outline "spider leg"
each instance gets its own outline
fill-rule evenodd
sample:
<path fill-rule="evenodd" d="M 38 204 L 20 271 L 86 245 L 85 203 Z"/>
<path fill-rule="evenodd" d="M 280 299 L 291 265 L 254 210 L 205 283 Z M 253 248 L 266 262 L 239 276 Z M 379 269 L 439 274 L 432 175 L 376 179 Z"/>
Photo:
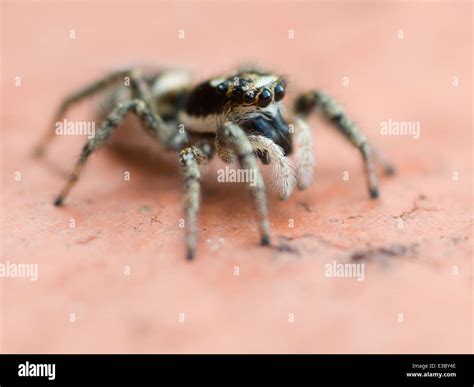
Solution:
<path fill-rule="evenodd" d="M 113 72 L 67 97 L 61 104 L 57 111 L 54 119 L 49 130 L 45 134 L 36 147 L 33 154 L 37 157 L 40 157 L 44 152 L 46 147 L 54 137 L 55 133 L 55 123 L 62 120 L 67 110 L 73 105 L 88 97 L 90 97 L 115 83 L 129 74 L 130 70 L 123 70 L 121 71 Z"/>
<path fill-rule="evenodd" d="M 133 69 L 130 73 L 131 82 L 133 93 L 133 98 L 141 100 L 145 102 L 149 109 L 149 110 L 146 114 L 151 114 L 155 116 L 155 118 L 159 116 L 156 105 L 156 100 L 154 99 L 150 89 L 149 83 L 147 79 L 139 69 Z M 187 137 L 185 133 L 178 130 L 173 130 L 171 126 L 162 122 L 158 130 L 151 126 L 145 127 L 149 132 L 152 137 L 156 137 L 171 150 L 179 150 L 187 141 Z"/>
<path fill-rule="evenodd" d="M 201 187 L 200 180 L 200 174 L 199 165 L 207 162 L 208 160 L 206 155 L 199 149 L 196 147 L 192 146 L 184 149 L 180 152 L 180 159 L 184 181 L 184 210 L 186 218 L 186 233 L 187 255 L 187 259 L 192 260 L 195 254 L 197 242 L 197 215 L 199 210 L 200 194 Z"/>
<path fill-rule="evenodd" d="M 160 117 L 153 114 L 145 102 L 136 99 L 119 103 L 100 126 L 95 136 L 87 141 L 77 162 L 66 184 L 54 202 L 55 206 L 60 206 L 63 202 L 72 188 L 79 178 L 81 171 L 89 156 L 101 147 L 105 141 L 109 138 L 114 131 L 123 121 L 128 112 L 134 112 L 144 122 L 147 132 L 153 136 L 157 136 L 164 125 L 166 125 Z"/>
<path fill-rule="evenodd" d="M 369 192 L 371 197 L 375 198 L 379 196 L 377 178 L 375 165 L 376 153 L 364 134 L 353 121 L 351 121 L 338 103 L 331 97 L 324 93 L 317 91 L 313 91 L 302 95 L 296 101 L 294 109 L 296 113 L 304 116 L 310 113 L 317 106 L 325 118 L 339 129 L 339 130 L 352 144 L 358 148 L 361 153 L 364 163 L 366 171 Z M 382 163 L 386 174 L 393 173 L 394 168 L 390 162 L 385 161 Z M 381 157 L 377 158 L 382 161 Z"/>
<path fill-rule="evenodd" d="M 54 137 L 55 133 L 55 123 L 62 120 L 66 112 L 71 106 L 87 97 L 90 97 L 99 92 L 116 83 L 125 77 L 129 77 L 132 90 L 132 98 L 142 99 L 148 106 L 150 111 L 157 116 L 155 101 L 152 96 L 148 82 L 146 78 L 139 69 L 125 70 L 112 73 L 66 98 L 60 106 L 50 129 L 41 140 L 34 152 L 35 156 L 40 157 L 44 152 L 46 147 Z M 157 137 L 170 148 L 174 149 L 178 149 L 185 143 L 185 134 L 178 131 L 172 131 L 170 127 L 166 125 L 162 125 L 160 130 L 155 137 Z"/>
<path fill-rule="evenodd" d="M 221 157 L 221 159 L 223 154 L 229 156 L 228 152 L 222 151 L 228 147 L 238 158 L 242 168 L 248 171 L 254 171 L 255 175 L 255 182 L 249 182 L 250 193 L 257 213 L 258 226 L 261 234 L 261 245 L 268 245 L 270 242 L 270 231 L 267 206 L 265 192 L 265 186 L 259 169 L 257 163 L 253 148 L 244 131 L 238 126 L 231 122 L 226 122 L 218 131 L 216 137 L 216 149 Z M 231 156 L 228 160 L 232 160 Z"/>
<path fill-rule="evenodd" d="M 259 135 L 249 135 L 248 139 L 255 150 L 266 152 L 269 161 L 273 161 L 273 187 L 277 190 L 278 196 L 281 200 L 286 200 L 291 194 L 296 183 L 296 179 L 294 173 L 290 160 L 284 156 L 284 152 L 282 148 L 271 140 L 266 137 Z"/>
<path fill-rule="evenodd" d="M 293 125 L 295 134 L 296 150 L 296 175 L 297 185 L 300 190 L 306 189 L 312 182 L 314 174 L 314 169 L 316 162 L 315 158 L 314 158 L 312 146 L 313 142 L 311 128 L 303 118 L 295 115 L 287 116 L 287 122 Z"/>

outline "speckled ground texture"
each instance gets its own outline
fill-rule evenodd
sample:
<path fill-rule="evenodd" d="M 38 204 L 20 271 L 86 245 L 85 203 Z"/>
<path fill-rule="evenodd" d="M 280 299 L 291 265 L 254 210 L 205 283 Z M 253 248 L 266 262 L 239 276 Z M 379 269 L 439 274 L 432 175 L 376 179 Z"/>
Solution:
<path fill-rule="evenodd" d="M 416 3 L 214 2 L 166 2 L 2 3 L 2 207 L 2 263 L 38 263 L 39 279 L 1 278 L 1 351 L 9 353 L 105 353 L 402 353 L 472 353 L 472 3 Z M 324 89 L 342 102 L 346 110 L 398 167 L 397 176 L 380 178 L 381 199 L 369 200 L 359 153 L 318 117 L 311 118 L 318 164 L 313 185 L 282 203 L 269 194 L 272 247 L 261 247 L 245 185 L 217 183 L 216 172 L 225 165 L 215 158 L 204 179 L 198 255 L 192 264 L 184 259 L 183 230 L 177 226 L 181 215 L 181 183 L 176 154 L 149 157 L 139 150 L 103 150 L 90 159 L 82 178 L 61 210 L 51 205 L 84 144 L 84 137 L 57 137 L 43 162 L 31 159 L 32 147 L 47 128 L 62 97 L 111 70 L 134 63 L 189 68 L 198 80 L 230 70 L 234 65 L 251 61 L 288 75 L 291 87 L 287 99 L 308 88 Z M 381 135 L 380 124 L 387 120 L 420 122 L 420 138 Z M 365 279 L 327 277 L 326 263 L 363 263 Z M 90 120 L 95 100 L 70 111 L 69 120 Z M 69 39 L 70 29 L 76 30 L 76 39 Z M 129 182 L 123 179 L 125 171 L 132 173 Z M 186 38 L 177 38 L 181 28 Z M 14 86 L 17 75 L 22 85 Z"/>

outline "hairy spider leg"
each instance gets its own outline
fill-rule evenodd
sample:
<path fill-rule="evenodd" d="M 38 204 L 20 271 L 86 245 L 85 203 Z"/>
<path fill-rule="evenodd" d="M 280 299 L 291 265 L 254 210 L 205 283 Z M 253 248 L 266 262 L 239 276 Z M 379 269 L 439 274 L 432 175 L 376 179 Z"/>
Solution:
<path fill-rule="evenodd" d="M 50 130 L 45 135 L 35 149 L 34 154 L 39 157 L 43 154 L 47 146 L 54 137 L 55 131 L 55 127 L 54 123 L 62 120 L 67 110 L 73 105 L 88 97 L 90 97 L 123 79 L 129 78 L 132 91 L 132 98 L 141 99 L 147 104 L 151 112 L 158 117 L 156 103 L 152 95 L 147 79 L 139 69 L 129 69 L 112 73 L 71 95 L 63 101 L 58 110 Z M 161 130 L 158 134 L 158 138 L 170 148 L 177 150 L 181 148 L 187 140 L 185 134 L 173 129 L 169 126 L 163 125 Z"/>
<path fill-rule="evenodd" d="M 193 259 L 196 251 L 198 227 L 197 215 L 199 210 L 201 185 L 200 180 L 201 176 L 199 168 L 199 164 L 207 163 L 208 159 L 204 152 L 194 146 L 183 149 L 180 153 L 180 159 L 183 176 L 183 186 L 184 194 L 183 199 L 184 211 L 186 219 L 186 231 L 187 259 Z"/>
<path fill-rule="evenodd" d="M 286 117 L 287 122 L 292 125 L 295 137 L 296 149 L 296 177 L 297 185 L 300 190 L 304 190 L 310 185 L 313 180 L 316 161 L 312 150 L 313 141 L 311 129 L 307 122 L 303 118 L 298 115 L 291 114 Z"/>
<path fill-rule="evenodd" d="M 302 95 L 296 100 L 294 108 L 295 112 L 304 116 L 308 115 L 315 107 L 319 108 L 324 118 L 336 126 L 339 130 L 352 144 L 358 148 L 361 153 L 364 162 L 367 178 L 369 193 L 372 198 L 376 198 L 379 196 L 375 163 L 375 159 L 376 155 L 371 145 L 364 134 L 354 122 L 350 120 L 339 104 L 333 98 L 326 94 L 318 91 L 311 91 Z M 394 171 L 393 165 L 385 160 L 380 160 L 384 165 L 385 172 L 389 173 Z"/>
<path fill-rule="evenodd" d="M 112 85 L 129 74 L 130 70 L 123 70 L 111 73 L 67 97 L 60 105 L 57 111 L 54 119 L 49 129 L 42 138 L 34 150 L 34 155 L 38 157 L 42 156 L 47 146 L 55 136 L 55 123 L 62 120 L 67 110 L 73 105 L 88 97 L 90 97 Z"/>
<path fill-rule="evenodd" d="M 66 184 L 54 202 L 55 206 L 60 206 L 63 202 L 72 188 L 79 178 L 81 171 L 89 156 L 103 145 L 106 139 L 110 137 L 114 131 L 123 121 L 128 112 L 132 112 L 138 116 L 142 121 L 148 133 L 155 137 L 159 137 L 159 133 L 167 124 L 158 116 L 153 113 L 145 102 L 141 100 L 136 99 L 119 103 L 115 109 L 109 115 L 100 126 L 95 136 L 87 141 L 77 162 Z"/>
<path fill-rule="evenodd" d="M 249 181 L 249 186 L 250 192 L 257 215 L 257 220 L 261 238 L 261 245 L 268 245 L 270 242 L 270 232 L 264 182 L 259 169 L 257 163 L 253 148 L 244 131 L 239 126 L 232 122 L 227 122 L 218 129 L 216 136 L 216 149 L 222 159 L 222 150 L 230 147 L 237 157 L 242 168 L 249 171 L 254 171 L 255 175 L 255 180 L 253 183 Z M 227 152 L 222 160 L 226 161 Z"/>
<path fill-rule="evenodd" d="M 291 194 L 296 183 L 296 180 L 292 164 L 288 158 L 284 156 L 284 152 L 282 148 L 271 140 L 266 137 L 259 135 L 250 135 L 247 137 L 254 150 L 264 152 L 269 161 L 273 161 L 273 173 L 272 186 L 277 192 L 280 200 L 286 200 Z"/>

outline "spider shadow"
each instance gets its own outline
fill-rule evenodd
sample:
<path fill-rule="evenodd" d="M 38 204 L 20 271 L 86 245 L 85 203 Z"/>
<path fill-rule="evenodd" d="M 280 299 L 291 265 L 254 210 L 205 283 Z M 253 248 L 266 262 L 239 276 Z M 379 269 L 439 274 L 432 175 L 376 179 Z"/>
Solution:
<path fill-rule="evenodd" d="M 145 175 L 155 176 L 180 175 L 177 153 L 169 151 L 153 151 L 141 147 L 124 145 L 125 144 L 114 144 L 106 147 L 105 152 L 107 156 L 122 164 L 138 170 Z"/>
<path fill-rule="evenodd" d="M 217 180 L 217 171 L 227 165 L 215 155 L 210 161 L 208 166 L 202 167 L 201 192 L 201 213 L 206 214 L 215 219 L 220 219 L 226 222 L 236 217 L 236 208 L 238 208 L 239 217 L 253 217 L 251 197 L 246 183 L 222 183 Z M 113 145 L 108 153 L 118 162 L 125 163 L 131 168 L 139 168 L 144 177 L 157 181 L 163 178 L 168 178 L 174 181 L 181 187 L 182 175 L 178 160 L 178 152 L 164 151 L 158 153 L 150 152 L 131 146 Z M 266 196 L 270 206 L 275 207 L 280 201 L 270 193 Z M 178 197 L 184 193 L 181 188 L 176 189 L 175 182 L 172 187 L 168 186 L 168 189 L 173 190 Z M 166 189 L 164 184 L 156 182 L 160 190 Z"/>

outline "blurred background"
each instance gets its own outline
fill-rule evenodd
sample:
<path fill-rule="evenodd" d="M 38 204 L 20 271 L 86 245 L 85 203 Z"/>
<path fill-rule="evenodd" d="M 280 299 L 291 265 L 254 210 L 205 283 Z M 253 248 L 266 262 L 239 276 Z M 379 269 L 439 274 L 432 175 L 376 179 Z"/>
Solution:
<path fill-rule="evenodd" d="M 191 2 L 95 1 L 76 2 L 2 1 L 1 206 L 1 262 L 38 264 L 38 279 L 1 278 L 1 352 L 49 353 L 212 353 L 393 353 L 472 352 L 472 2 L 426 2 L 196 1 Z M 290 86 L 287 102 L 299 92 L 314 88 L 323 89 L 338 99 L 375 144 L 391 158 L 398 168 L 397 176 L 380 179 L 381 199 L 369 200 L 359 153 L 318 117 L 311 118 L 317 166 L 314 185 L 283 203 L 269 195 L 272 247 L 260 248 L 252 208 L 244 185 L 217 183 L 216 172 L 224 164 L 215 159 L 204 179 L 197 260 L 185 262 L 183 230 L 177 226 L 181 215 L 181 183 L 176 155 L 163 155 L 147 159 L 133 151 L 125 155 L 104 150 L 93 156 L 63 209 L 51 204 L 74 165 L 86 138 L 74 136 L 56 138 L 43 161 L 33 160 L 31 151 L 49 125 L 62 98 L 111 70 L 128 65 L 141 64 L 190 69 L 197 81 L 232 70 L 238 64 L 254 62 L 289 76 Z M 356 263 L 364 266 L 365 279 L 327 277 L 326 268 L 334 263 Z M 390 121 L 419 123 L 420 137 L 381 134 L 381 124 Z M 86 102 L 67 114 L 69 120 L 90 121 L 97 100 Z"/>

